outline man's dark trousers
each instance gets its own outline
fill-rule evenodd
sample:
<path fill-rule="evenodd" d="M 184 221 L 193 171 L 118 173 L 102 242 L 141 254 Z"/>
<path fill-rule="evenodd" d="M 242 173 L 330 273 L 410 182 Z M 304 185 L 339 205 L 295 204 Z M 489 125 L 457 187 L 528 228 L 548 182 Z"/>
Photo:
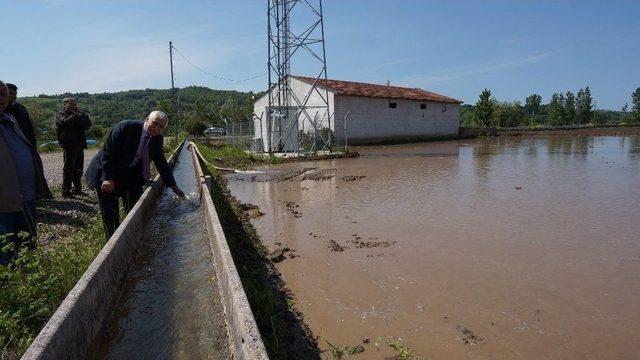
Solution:
<path fill-rule="evenodd" d="M 83 172 L 84 159 L 83 146 L 79 146 L 77 147 L 67 147 L 63 149 L 63 182 L 62 189 L 63 193 L 69 193 L 71 190 L 72 183 L 76 191 L 81 191 L 81 180 Z"/>
<path fill-rule="evenodd" d="M 97 193 L 100 206 L 103 224 L 107 240 L 111 237 L 120 224 L 119 203 L 119 199 L 122 199 L 123 206 L 126 213 L 128 213 L 135 204 L 142 194 L 143 190 L 143 186 L 129 186 L 125 188 L 120 188 L 116 187 L 115 191 L 111 193 L 106 193 L 98 189 Z"/>

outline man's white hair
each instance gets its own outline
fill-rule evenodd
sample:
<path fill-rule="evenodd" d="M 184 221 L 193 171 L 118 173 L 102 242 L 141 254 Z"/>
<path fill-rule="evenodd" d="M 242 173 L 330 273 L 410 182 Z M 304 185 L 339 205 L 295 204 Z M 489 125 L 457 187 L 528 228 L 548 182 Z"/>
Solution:
<path fill-rule="evenodd" d="M 156 111 L 153 111 L 149 114 L 148 119 L 153 120 L 161 120 L 168 121 L 168 116 L 163 112 L 158 110 L 154 110 Z"/>

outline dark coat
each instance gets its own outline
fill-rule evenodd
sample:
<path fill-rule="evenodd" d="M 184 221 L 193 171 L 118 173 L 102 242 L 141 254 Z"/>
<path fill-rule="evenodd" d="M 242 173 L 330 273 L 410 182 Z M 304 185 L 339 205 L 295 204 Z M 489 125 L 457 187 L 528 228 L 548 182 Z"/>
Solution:
<path fill-rule="evenodd" d="M 88 186 L 95 191 L 101 187 L 102 181 L 113 180 L 117 190 L 145 185 L 142 173 L 142 161 L 132 168 L 130 166 L 136 154 L 143 128 L 143 122 L 135 120 L 125 120 L 113 126 L 102 148 L 92 160 L 85 174 Z M 148 145 L 149 158 L 154 164 L 165 184 L 170 187 L 176 185 L 172 172 L 164 156 L 163 149 L 163 136 L 159 135 L 150 138 Z"/>
<path fill-rule="evenodd" d="M 91 127 L 91 122 L 87 114 L 83 112 L 78 112 L 74 113 L 63 110 L 55 114 L 55 125 L 58 142 L 62 148 L 69 148 L 80 147 L 87 148 L 87 145 L 85 131 Z"/>
<path fill-rule="evenodd" d="M 13 157 L 11 149 L 3 136 L 0 136 L 0 169 L 2 169 L 2 174 L 0 177 L 0 212 L 13 212 L 22 211 L 23 207 L 23 201 L 20 192 L 20 185 L 17 173 L 17 169 Z M 29 143 L 14 119 L 6 114 L 0 114 L 0 121 L 7 121 L 19 136 L 29 147 L 33 156 L 36 180 L 36 193 L 39 198 L 52 198 L 52 195 L 46 183 L 43 173 L 42 162 L 38 153 L 33 145 Z"/>
<path fill-rule="evenodd" d="M 34 132 L 33 125 L 28 112 L 26 108 L 22 105 L 16 102 L 12 103 L 6 108 L 5 112 L 10 114 L 17 122 L 24 135 L 27 139 L 33 146 L 37 148 L 36 137 Z"/>

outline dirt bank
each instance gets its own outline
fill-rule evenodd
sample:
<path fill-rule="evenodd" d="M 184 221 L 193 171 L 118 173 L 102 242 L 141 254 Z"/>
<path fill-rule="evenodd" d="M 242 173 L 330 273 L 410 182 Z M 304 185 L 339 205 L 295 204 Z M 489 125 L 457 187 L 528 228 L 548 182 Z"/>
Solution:
<path fill-rule="evenodd" d="M 573 136 L 623 136 L 640 134 L 640 125 L 602 125 L 598 126 L 575 126 L 553 127 L 518 128 L 502 128 L 497 130 L 497 134 L 500 136 L 546 136 L 550 135 Z"/>

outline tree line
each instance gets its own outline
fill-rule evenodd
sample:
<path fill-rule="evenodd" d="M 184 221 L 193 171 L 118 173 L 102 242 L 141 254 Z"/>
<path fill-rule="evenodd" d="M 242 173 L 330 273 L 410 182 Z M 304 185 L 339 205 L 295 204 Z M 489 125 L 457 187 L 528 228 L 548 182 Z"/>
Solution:
<path fill-rule="evenodd" d="M 121 120 L 130 119 L 143 119 L 153 110 L 160 110 L 166 112 L 170 118 L 168 133 L 172 133 L 181 130 L 200 135 L 207 126 L 224 127 L 224 119 L 235 121 L 250 119 L 253 109 L 253 102 L 262 94 L 251 92 L 243 92 L 211 89 L 205 87 L 191 86 L 177 90 L 179 108 L 175 110 L 170 89 L 151 89 L 92 94 L 86 93 L 67 93 L 52 95 L 41 95 L 33 97 L 22 97 L 18 99 L 29 111 L 38 139 L 47 141 L 55 139 L 52 129 L 53 120 L 56 112 L 62 109 L 62 99 L 66 97 L 75 97 L 79 108 L 88 113 L 93 123 L 87 136 L 99 139 L 105 135 L 110 127 Z"/>
<path fill-rule="evenodd" d="M 547 104 L 542 104 L 542 97 L 538 94 L 532 94 L 525 99 L 524 105 L 519 101 L 498 101 L 492 97 L 490 89 L 485 89 L 481 92 L 475 105 L 462 105 L 461 110 L 461 127 L 507 127 L 530 126 L 554 126 L 596 124 L 619 124 L 640 123 L 640 87 L 631 94 L 631 111 L 627 102 L 620 111 L 594 109 L 594 101 L 589 87 L 578 89 L 575 95 L 570 91 L 563 93 L 554 93 Z"/>

